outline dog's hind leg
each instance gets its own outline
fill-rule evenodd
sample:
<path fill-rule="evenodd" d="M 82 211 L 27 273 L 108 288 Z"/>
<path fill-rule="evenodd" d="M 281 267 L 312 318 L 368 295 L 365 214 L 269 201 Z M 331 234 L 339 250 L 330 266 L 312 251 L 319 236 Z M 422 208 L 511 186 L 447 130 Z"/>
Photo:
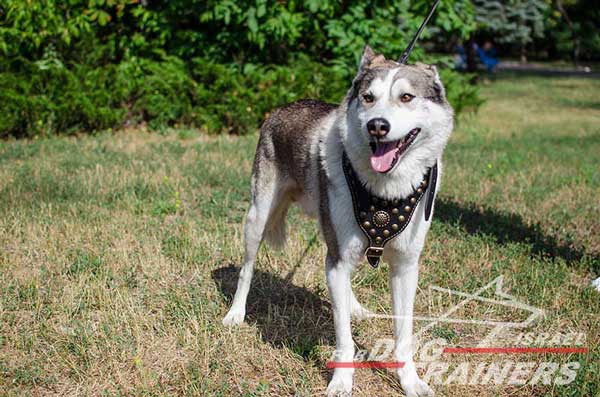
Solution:
<path fill-rule="evenodd" d="M 231 308 L 223 320 L 223 324 L 227 326 L 239 325 L 243 322 L 245 315 L 247 298 L 249 291 L 253 274 L 255 259 L 266 228 L 273 214 L 278 214 L 283 210 L 281 207 L 285 195 L 281 186 L 274 174 L 268 175 L 261 175 L 261 179 L 257 178 L 257 172 L 253 175 L 252 198 L 252 202 L 247 214 L 244 230 L 245 250 L 244 261 L 239 276 L 237 288 Z"/>

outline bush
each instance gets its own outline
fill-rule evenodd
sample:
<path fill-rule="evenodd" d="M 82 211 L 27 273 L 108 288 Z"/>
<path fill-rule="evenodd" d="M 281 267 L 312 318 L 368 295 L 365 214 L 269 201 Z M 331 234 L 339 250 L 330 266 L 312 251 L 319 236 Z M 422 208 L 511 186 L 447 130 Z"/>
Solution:
<path fill-rule="evenodd" d="M 440 73 L 440 77 L 446 88 L 447 99 L 453 107 L 455 114 L 459 114 L 465 111 L 476 111 L 483 102 L 483 101 L 479 95 L 479 88 L 471 83 L 473 76 L 469 74 L 460 74 L 448 69 L 441 69 Z"/>
<path fill-rule="evenodd" d="M 1 135 L 28 136 L 85 131 L 94 131 L 147 121 L 155 126 L 183 120 L 192 110 L 192 98 L 196 85 L 189 77 L 183 63 L 177 59 L 167 59 L 163 62 L 133 58 L 117 65 L 111 64 L 95 68 L 79 65 L 70 70 L 59 63 L 46 68 L 32 63 L 25 65 L 19 73 L 14 72 L 0 73 L 0 111 L 4 115 L 0 120 Z"/>
<path fill-rule="evenodd" d="M 0 10 L 0 50 L 6 55 L 0 59 L 0 136 L 32 136 L 57 133 L 87 132 L 146 122 L 156 128 L 177 123 L 203 128 L 210 132 L 246 133 L 255 129 L 272 108 L 305 96 L 338 102 L 349 88 L 363 44 L 368 41 L 379 51 L 399 56 L 410 35 L 414 32 L 430 2 L 426 0 L 403 2 L 379 1 L 375 7 L 369 0 L 345 4 L 333 1 L 282 2 L 274 0 L 245 0 L 238 2 L 227 0 L 175 0 L 167 2 L 142 2 L 127 0 L 73 0 L 66 2 L 51 0 L 6 0 Z M 473 14 L 468 0 L 460 0 L 439 8 L 431 30 L 464 37 L 473 27 Z M 445 71 L 449 96 L 458 111 L 477 103 L 477 90 L 465 84 L 466 79 Z M 429 60 L 421 49 L 417 49 L 412 60 Z"/>
<path fill-rule="evenodd" d="M 4 136 L 33 136 L 62 132 L 93 131 L 146 122 L 156 128 L 177 123 L 201 127 L 210 132 L 244 133 L 254 129 L 272 108 L 303 97 L 316 97 L 338 101 L 346 91 L 348 82 L 339 78 L 332 69 L 304 59 L 289 66 L 247 64 L 242 68 L 234 64 L 220 64 L 201 58 L 194 58 L 189 69 L 179 58 L 170 57 L 162 61 L 134 58 L 119 63 L 91 69 L 83 66 L 70 70 L 61 65 L 43 68 L 31 63 L 19 73 L 0 73 L 0 128 Z"/>
<path fill-rule="evenodd" d="M 32 137 L 38 135 L 101 130 L 146 122 L 153 128 L 181 124 L 202 128 L 211 133 L 223 132 L 241 134 L 254 131 L 273 108 L 295 100 L 308 97 L 317 98 L 331 102 L 340 102 L 348 89 L 354 70 L 342 72 L 338 69 L 301 57 L 290 65 L 226 64 L 212 62 L 204 58 L 193 58 L 189 67 L 177 57 L 169 57 L 162 61 L 137 58 L 126 59 L 117 65 L 111 64 L 95 68 L 79 65 L 70 70 L 60 64 L 42 67 L 38 64 L 28 64 L 20 72 L 0 73 L 0 129 L 2 136 Z M 476 108 L 479 103 L 477 88 L 469 85 L 466 77 L 443 69 L 442 78 L 448 89 L 448 97 L 457 112 L 469 107 Z"/>
<path fill-rule="evenodd" d="M 295 100 L 307 97 L 320 98 L 327 101 L 339 101 L 348 89 L 349 81 L 345 81 L 331 68 L 303 58 L 288 66 L 247 64 L 240 68 L 234 65 L 227 65 L 209 62 L 205 59 L 195 59 L 192 68 L 192 75 L 198 83 L 196 102 L 196 122 L 212 132 L 223 131 L 235 133 L 244 133 L 255 128 L 273 108 Z"/>

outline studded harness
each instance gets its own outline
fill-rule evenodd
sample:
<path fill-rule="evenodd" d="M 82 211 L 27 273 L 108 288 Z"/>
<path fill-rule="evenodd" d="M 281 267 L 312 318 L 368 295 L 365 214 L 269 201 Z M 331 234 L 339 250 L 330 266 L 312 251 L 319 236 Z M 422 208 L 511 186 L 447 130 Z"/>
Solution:
<path fill-rule="evenodd" d="M 368 239 L 368 246 L 365 251 L 366 259 L 372 267 L 377 268 L 382 257 L 385 244 L 404 231 L 409 223 L 420 200 L 426 195 L 425 220 L 429 220 L 435 196 L 438 170 L 437 162 L 428 170 L 419 186 L 407 197 L 389 200 L 378 197 L 370 193 L 357 176 L 345 152 L 344 151 L 342 165 L 346 180 L 352 197 L 353 207 L 355 218 L 360 228 Z"/>

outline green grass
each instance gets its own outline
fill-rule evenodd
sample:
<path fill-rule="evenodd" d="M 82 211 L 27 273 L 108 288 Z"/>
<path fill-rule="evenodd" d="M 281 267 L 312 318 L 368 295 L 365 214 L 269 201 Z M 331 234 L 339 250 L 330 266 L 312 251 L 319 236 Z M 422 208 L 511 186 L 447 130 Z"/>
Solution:
<path fill-rule="evenodd" d="M 0 142 L 0 395 L 68 394 L 89 395 L 222 395 L 268 396 L 322 394 L 331 372 L 324 367 L 334 348 L 331 312 L 324 280 L 324 246 L 315 235 L 316 225 L 294 210 L 290 216 L 290 235 L 285 252 L 262 249 L 249 301 L 248 324 L 231 331 L 219 323 L 228 308 L 242 254 L 241 228 L 249 197 L 249 176 L 257 135 L 209 137 L 189 130 L 162 135 L 135 130 L 89 137 Z M 482 89 L 487 102 L 478 114 L 460 119 L 446 153 L 442 188 L 424 256 L 416 308 L 418 314 L 435 315 L 453 303 L 452 298 L 436 296 L 428 287 L 434 285 L 470 292 L 503 274 L 506 291 L 546 313 L 528 332 L 585 332 L 590 353 L 566 357 L 523 356 L 522 361 L 581 361 L 576 383 L 568 386 L 434 386 L 438 395 L 525 395 L 588 396 L 600 394 L 600 295 L 588 287 L 591 278 L 599 275 L 600 115 L 598 100 L 600 81 L 583 79 L 499 79 Z M 353 280 L 359 300 L 373 310 L 388 312 L 387 266 L 375 271 L 363 263 Z M 387 371 L 356 370 L 354 395 L 400 394 L 399 385 Z M 377 338 L 392 336 L 389 320 L 359 322 L 353 329 L 358 346 L 369 348 Z M 460 344 L 483 331 L 447 324 L 434 328 L 429 335 Z M 466 306 L 458 314 L 468 319 L 485 314 L 507 315 L 494 309 Z"/>

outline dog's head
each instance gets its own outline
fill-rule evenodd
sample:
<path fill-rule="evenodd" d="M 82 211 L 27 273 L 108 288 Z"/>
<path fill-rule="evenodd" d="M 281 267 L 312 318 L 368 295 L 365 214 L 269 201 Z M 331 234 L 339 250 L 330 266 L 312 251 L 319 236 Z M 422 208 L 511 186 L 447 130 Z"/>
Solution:
<path fill-rule="evenodd" d="M 412 167 L 411 163 L 424 159 L 434 159 L 440 156 L 453 128 L 453 111 L 446 99 L 445 91 L 435 67 L 423 64 L 405 65 L 387 59 L 382 55 L 377 55 L 367 46 L 364 51 L 358 71 L 346 99 L 346 118 L 348 129 L 345 140 L 350 150 L 361 163 L 367 158 L 373 171 L 378 174 L 401 172 L 403 167 Z"/>

